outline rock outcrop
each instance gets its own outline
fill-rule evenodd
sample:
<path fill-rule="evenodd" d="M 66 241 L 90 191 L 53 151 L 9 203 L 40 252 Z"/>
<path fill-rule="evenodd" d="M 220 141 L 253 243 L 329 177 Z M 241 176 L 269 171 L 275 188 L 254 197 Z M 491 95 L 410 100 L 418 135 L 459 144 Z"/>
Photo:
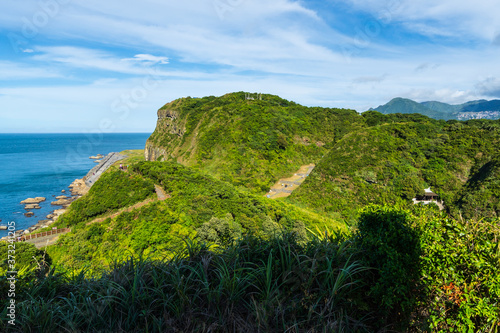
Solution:
<path fill-rule="evenodd" d="M 83 179 L 76 179 L 68 186 L 70 189 L 70 191 L 72 195 L 83 195 L 87 193 L 89 188 L 88 188 Z"/>
<path fill-rule="evenodd" d="M 179 112 L 175 108 L 178 103 L 182 103 L 183 98 L 167 104 L 157 112 L 158 118 L 155 132 L 158 136 L 153 135 L 147 140 L 145 148 L 145 159 L 149 161 L 164 160 L 170 157 L 170 153 L 160 143 L 160 135 L 162 139 L 167 137 L 171 140 L 167 140 L 171 143 L 179 141 L 186 132 L 186 118 L 181 119 Z"/>
<path fill-rule="evenodd" d="M 152 143 L 150 142 L 146 142 L 145 151 L 145 159 L 149 161 L 151 161 L 164 160 L 167 153 L 165 149 L 164 148 L 160 148 L 156 146 Z"/>
<path fill-rule="evenodd" d="M 52 202 L 51 201 L 51 205 L 65 206 L 70 204 L 73 201 L 71 200 L 65 199 L 61 199 L 56 201 Z"/>
<path fill-rule="evenodd" d="M 24 205 L 31 204 L 40 204 L 38 203 L 46 201 L 46 197 L 37 197 L 35 198 L 29 198 L 22 201 L 20 203 Z"/>
<path fill-rule="evenodd" d="M 39 206 L 41 205 L 35 204 L 29 204 L 25 205 L 25 210 L 38 209 L 42 208 Z"/>

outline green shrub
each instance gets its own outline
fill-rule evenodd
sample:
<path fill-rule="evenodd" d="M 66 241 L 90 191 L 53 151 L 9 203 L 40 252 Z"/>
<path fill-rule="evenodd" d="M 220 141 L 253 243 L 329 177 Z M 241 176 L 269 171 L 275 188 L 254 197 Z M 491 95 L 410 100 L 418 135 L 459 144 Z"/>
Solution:
<path fill-rule="evenodd" d="M 420 256 L 421 252 L 418 232 L 411 228 L 408 214 L 397 209 L 384 206 L 369 206 L 362 210 L 358 226 L 358 231 L 355 237 L 355 243 L 362 262 L 373 269 L 370 274 L 365 274 L 364 279 L 373 308 L 382 322 L 403 322 L 408 319 L 416 303 L 416 290 L 420 277 Z"/>
<path fill-rule="evenodd" d="M 423 252 L 421 258 L 422 284 L 424 288 L 422 292 L 423 300 L 417 312 L 421 315 L 414 325 L 422 330 L 437 332 L 500 332 L 500 220 L 493 221 L 475 220 L 458 220 L 452 219 L 443 214 L 425 214 L 418 212 L 418 224 L 421 232 L 421 247 Z"/>
<path fill-rule="evenodd" d="M 91 188 L 88 194 L 73 202 L 68 210 L 57 221 L 57 225 L 75 225 L 105 213 L 111 211 L 128 206 L 145 199 L 154 193 L 154 185 L 152 181 L 129 172 L 117 171 L 113 171 L 103 174 L 99 179 Z"/>
<path fill-rule="evenodd" d="M 367 321 L 366 312 L 353 305 L 353 296 L 364 268 L 351 257 L 349 249 L 350 243 L 333 239 L 315 239 L 305 244 L 299 244 L 293 234 L 284 234 L 266 241 L 256 237 L 244 237 L 225 249 L 210 250 L 205 244 L 188 241 L 184 252 L 177 252 L 172 259 L 161 261 L 146 259 L 136 260 L 132 258 L 117 264 L 102 276 L 86 279 L 83 274 L 50 274 L 42 279 L 34 280 L 19 291 L 16 304 L 16 326 L 7 325 L 5 320 L 0 322 L 0 330 L 7 332 L 232 332 L 368 332 L 373 330 Z M 0 315 L 5 319 L 6 311 L 5 302 L 0 299 Z"/>

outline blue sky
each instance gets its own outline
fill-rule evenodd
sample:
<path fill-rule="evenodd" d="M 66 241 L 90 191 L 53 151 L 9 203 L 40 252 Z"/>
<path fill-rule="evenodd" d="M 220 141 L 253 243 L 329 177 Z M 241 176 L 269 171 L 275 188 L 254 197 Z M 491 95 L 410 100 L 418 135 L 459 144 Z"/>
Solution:
<path fill-rule="evenodd" d="M 100 0 L 4 0 L 0 14 L 0 132 L 152 132 L 156 123 L 156 110 L 169 101 L 184 96 L 199 97 L 237 91 L 272 93 L 308 106 L 344 107 L 363 111 L 387 102 L 394 97 L 405 97 L 420 101 L 435 100 L 451 103 L 461 103 L 469 100 L 500 98 L 500 8 L 496 0 L 462 1 L 357 0 L 309 1 L 275 0 L 192 0 L 188 1 L 150 0 L 136 1 Z"/>

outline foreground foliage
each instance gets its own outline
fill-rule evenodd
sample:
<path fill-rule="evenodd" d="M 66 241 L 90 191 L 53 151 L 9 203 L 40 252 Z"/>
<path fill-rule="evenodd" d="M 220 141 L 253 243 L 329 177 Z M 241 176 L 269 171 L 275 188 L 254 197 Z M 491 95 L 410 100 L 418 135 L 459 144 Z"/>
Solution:
<path fill-rule="evenodd" d="M 292 234 L 286 234 L 268 241 L 253 237 L 246 237 L 222 251 L 214 251 L 205 245 L 188 242 L 186 249 L 167 261 L 136 260 L 132 259 L 116 264 L 113 269 L 97 279 L 85 279 L 84 274 L 74 275 L 51 272 L 48 276 L 34 280 L 26 287 L 18 298 L 17 309 L 18 326 L 2 327 L 8 331 L 70 331 L 179 332 L 253 332 L 257 331 L 274 332 L 309 330 L 325 331 L 367 331 L 363 311 L 356 308 L 352 296 L 358 285 L 359 276 L 366 269 L 353 260 L 347 243 L 319 239 L 303 245 L 299 244 Z"/>
<path fill-rule="evenodd" d="M 85 271 L 76 274 L 41 271 L 21 285 L 17 299 L 18 326 L 12 327 L 2 323 L 4 330 L 15 332 L 67 330 L 71 331 L 176 332 L 184 331 L 209 332 L 383 332 L 387 331 L 444 332 L 500 332 L 500 229 L 498 223 L 456 220 L 427 207 L 415 207 L 412 211 L 379 206 L 369 206 L 362 211 L 358 231 L 353 234 L 320 232 L 305 243 L 294 233 L 278 233 L 267 239 L 247 235 L 223 247 L 214 247 L 202 242 L 185 241 L 185 247 L 162 260 L 131 258 L 115 264 L 112 269 L 92 278 L 86 277 Z"/>

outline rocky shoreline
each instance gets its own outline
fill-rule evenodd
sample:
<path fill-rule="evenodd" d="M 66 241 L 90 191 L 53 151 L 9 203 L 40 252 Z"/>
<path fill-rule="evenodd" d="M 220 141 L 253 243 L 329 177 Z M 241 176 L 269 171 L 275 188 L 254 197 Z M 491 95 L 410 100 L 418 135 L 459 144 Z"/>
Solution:
<path fill-rule="evenodd" d="M 56 206 L 61 206 L 61 208 L 53 210 L 47 215 L 45 220 L 40 220 L 35 224 L 25 230 L 16 230 L 15 235 L 19 236 L 31 233 L 39 229 L 45 228 L 56 222 L 60 215 L 64 213 L 72 202 L 76 200 L 88 192 L 89 188 L 85 184 L 84 179 L 76 179 L 68 186 L 71 196 L 61 195 L 55 197 L 56 201 L 51 202 L 51 205 Z M 37 197 L 35 198 L 27 198 L 19 203 L 26 206 L 24 209 L 28 212 L 23 214 L 28 217 L 35 215 L 31 210 L 34 209 L 40 209 L 39 203 L 46 201 L 46 197 Z M 66 193 L 66 190 L 62 189 L 61 193 Z M 8 238 L 4 237 L 1 240 Z"/>
<path fill-rule="evenodd" d="M 31 233 L 39 229 L 45 228 L 51 225 L 64 213 L 71 203 L 86 194 L 90 188 L 100 176 L 104 172 L 114 163 L 126 157 L 117 153 L 110 153 L 106 156 L 100 155 L 88 157 L 91 159 L 103 159 L 100 163 L 89 171 L 82 179 L 76 179 L 68 186 L 71 196 L 63 195 L 68 192 L 65 189 L 61 190 L 62 195 L 57 196 L 53 195 L 56 200 L 51 202 L 51 206 L 60 206 L 61 208 L 51 211 L 44 220 L 40 220 L 35 224 L 25 230 L 16 230 L 15 234 L 18 236 Z M 20 202 L 26 211 L 25 216 L 30 217 L 34 216 L 34 212 L 32 210 L 41 208 L 40 203 L 48 199 L 44 197 L 36 197 L 34 198 L 28 198 Z M 7 237 L 0 238 L 4 241 Z"/>

